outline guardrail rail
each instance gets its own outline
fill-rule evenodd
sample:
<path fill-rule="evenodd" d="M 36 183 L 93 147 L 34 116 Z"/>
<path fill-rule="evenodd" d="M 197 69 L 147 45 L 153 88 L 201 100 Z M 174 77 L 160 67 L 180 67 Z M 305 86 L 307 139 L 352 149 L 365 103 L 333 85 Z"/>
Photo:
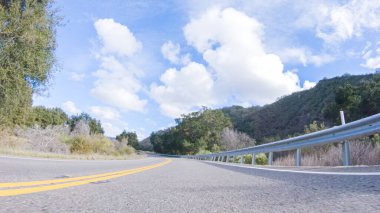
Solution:
<path fill-rule="evenodd" d="M 244 164 L 244 155 L 252 155 L 252 165 L 255 165 L 255 155 L 259 153 L 268 153 L 268 164 L 272 166 L 273 160 L 273 152 L 296 150 L 295 159 L 295 166 L 301 166 L 301 149 L 307 147 L 331 143 L 342 142 L 343 166 L 350 166 L 350 157 L 349 144 L 348 140 L 372 135 L 380 132 L 380 113 L 352 122 L 346 124 L 344 118 L 343 112 L 341 110 L 341 115 L 342 125 L 300 136 L 282 140 L 257 146 L 211 154 L 193 155 L 183 155 L 180 157 L 185 158 L 201 160 L 220 161 L 229 162 L 231 157 L 242 156 L 240 163 Z"/>

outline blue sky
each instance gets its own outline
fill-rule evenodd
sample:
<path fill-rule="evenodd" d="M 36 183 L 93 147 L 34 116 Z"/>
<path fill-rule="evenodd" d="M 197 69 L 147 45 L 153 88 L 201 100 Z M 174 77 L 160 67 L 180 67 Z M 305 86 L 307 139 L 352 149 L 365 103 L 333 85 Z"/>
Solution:
<path fill-rule="evenodd" d="M 57 0 L 55 5 L 63 19 L 62 25 L 57 30 L 57 48 L 56 53 L 60 72 L 55 73 L 46 95 L 34 96 L 34 105 L 63 108 L 69 115 L 85 112 L 101 120 L 107 136 L 114 136 L 124 129 L 137 132 L 140 139 L 147 137 L 150 133 L 173 125 L 174 119 L 181 114 L 196 110 L 203 106 L 214 108 L 234 105 L 251 106 L 271 103 L 281 96 L 313 87 L 318 80 L 342 75 L 346 73 L 355 74 L 373 73 L 375 68 L 380 67 L 380 0 L 346 1 L 298 1 L 288 0 L 276 1 L 208 0 L 185 0 L 181 1 L 167 0 L 158 1 L 152 0 Z"/>

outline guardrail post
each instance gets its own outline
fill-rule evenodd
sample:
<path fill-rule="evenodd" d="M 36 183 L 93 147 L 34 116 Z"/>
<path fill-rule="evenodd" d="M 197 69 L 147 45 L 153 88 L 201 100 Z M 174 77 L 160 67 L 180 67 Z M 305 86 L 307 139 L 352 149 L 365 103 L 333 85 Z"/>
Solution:
<path fill-rule="evenodd" d="M 343 165 L 345 166 L 349 166 L 350 164 L 350 153 L 349 142 L 345 141 L 342 144 L 342 151 L 343 157 L 342 155 Z M 344 112 L 342 111 L 340 111 L 340 116 L 342 125 L 345 125 L 345 119 Z"/>
<path fill-rule="evenodd" d="M 241 157 L 240 163 L 243 164 L 244 164 L 244 154 L 242 154 Z"/>
<path fill-rule="evenodd" d="M 269 152 L 269 156 L 268 163 L 270 166 L 273 164 L 273 152 Z"/>
<path fill-rule="evenodd" d="M 255 153 L 252 153 L 252 163 L 253 167 L 256 163 L 255 160 L 256 162 L 256 157 Z"/>
<path fill-rule="evenodd" d="M 296 151 L 295 159 L 296 163 L 295 161 L 296 166 L 301 166 L 301 150 L 299 147 Z"/>

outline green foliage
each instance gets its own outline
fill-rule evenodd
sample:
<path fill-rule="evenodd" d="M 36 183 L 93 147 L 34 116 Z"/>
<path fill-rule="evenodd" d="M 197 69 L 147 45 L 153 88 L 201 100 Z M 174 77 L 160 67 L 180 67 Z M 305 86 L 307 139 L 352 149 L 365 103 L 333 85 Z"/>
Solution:
<path fill-rule="evenodd" d="M 88 154 L 92 152 L 92 150 L 90 142 L 86 136 L 76 136 L 72 138 L 71 138 L 66 141 L 66 143 L 70 145 L 70 151 L 71 153 L 82 154 Z"/>
<path fill-rule="evenodd" d="M 43 90 L 49 81 L 55 62 L 54 50 L 56 46 L 55 39 L 55 27 L 58 23 L 58 19 L 55 11 L 51 8 L 52 0 L 29 0 L 24 8 L 20 8 L 20 1 L 1 1 L 0 4 L 0 125 L 4 125 L 25 124 L 29 117 L 29 113 L 32 102 L 32 94 Z M 7 6 L 6 2 L 11 2 Z"/>
<path fill-rule="evenodd" d="M 235 129 L 245 133 L 256 140 L 258 144 L 276 141 L 276 140 L 304 132 L 304 127 L 315 121 L 318 123 L 324 123 L 326 127 L 336 125 L 340 125 L 339 111 L 344 109 L 346 116 L 346 121 L 348 122 L 372 115 L 380 112 L 380 75 L 370 74 L 371 75 L 345 76 L 321 80 L 314 88 L 294 93 L 288 96 L 283 97 L 274 103 L 260 107 L 242 108 L 244 107 L 234 106 L 221 109 L 222 112 L 231 119 Z"/>
<path fill-rule="evenodd" d="M 268 159 L 266 155 L 264 154 L 266 153 L 258 153 L 260 154 L 256 154 L 256 164 L 259 165 L 267 165 L 268 163 Z"/>
<path fill-rule="evenodd" d="M 80 120 L 84 120 L 89 125 L 90 129 L 90 134 L 104 134 L 104 130 L 103 129 L 100 121 L 93 118 L 88 114 L 86 113 L 81 113 L 80 115 L 76 115 L 72 116 L 71 117 L 68 123 L 69 123 L 70 129 L 72 131 L 74 130 L 75 126 Z"/>
<path fill-rule="evenodd" d="M 305 126 L 304 131 L 304 133 L 308 134 L 309 133 L 316 132 L 322 130 L 326 128 L 323 122 L 320 124 L 319 125 L 317 121 L 313 121 L 312 123 L 307 126 Z"/>
<path fill-rule="evenodd" d="M 133 147 L 129 146 L 126 146 L 122 148 L 118 150 L 117 149 L 117 154 L 122 155 L 128 155 L 135 154 L 135 149 Z"/>
<path fill-rule="evenodd" d="M 185 115 L 180 118 L 176 119 L 177 126 L 151 134 L 150 140 L 153 146 L 153 150 L 158 153 L 179 154 L 192 154 L 200 152 L 202 150 L 214 151 L 219 150 L 221 134 L 224 128 L 233 126 L 230 121 L 221 111 L 204 108 L 202 110 Z"/>
<path fill-rule="evenodd" d="M 28 120 L 28 125 L 30 126 L 37 125 L 43 127 L 41 128 L 45 128 L 50 125 L 54 126 L 57 125 L 62 125 L 68 122 L 68 120 L 69 120 L 67 115 L 62 109 L 58 108 L 48 108 L 41 106 L 37 106 L 32 108 L 29 119 Z"/>
<path fill-rule="evenodd" d="M 102 154 L 112 154 L 116 151 L 113 144 L 109 139 L 102 135 L 97 134 L 97 135 L 86 136 L 80 135 L 72 137 L 67 138 L 65 142 L 66 144 L 70 145 L 70 151 L 71 153 L 80 154 L 89 154 L 93 153 Z"/>
<path fill-rule="evenodd" d="M 124 130 L 120 135 L 116 136 L 116 141 L 117 139 L 120 143 L 121 142 L 125 140 L 130 147 L 131 145 L 134 149 L 138 149 L 139 148 L 139 144 L 137 136 L 138 135 L 134 132 L 126 132 L 126 130 Z"/>
<path fill-rule="evenodd" d="M 346 121 L 352 121 L 375 114 L 380 112 L 380 75 L 375 75 L 370 79 L 366 79 L 362 80 L 357 83 L 347 83 L 343 85 L 338 87 L 335 94 L 335 103 L 331 104 L 330 108 L 327 111 L 326 117 L 329 117 L 338 124 L 340 123 L 339 111 L 342 110 L 345 112 Z"/>
<path fill-rule="evenodd" d="M 210 154 L 213 153 L 207 150 L 199 150 L 199 152 L 195 154 Z"/>

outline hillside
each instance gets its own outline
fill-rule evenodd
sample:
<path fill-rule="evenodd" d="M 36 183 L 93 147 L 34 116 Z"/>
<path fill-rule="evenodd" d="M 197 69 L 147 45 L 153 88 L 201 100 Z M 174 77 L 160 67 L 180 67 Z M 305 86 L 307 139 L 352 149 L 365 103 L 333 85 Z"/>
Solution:
<path fill-rule="evenodd" d="M 227 107 L 222 109 L 223 113 L 230 118 L 235 128 L 240 131 L 244 132 L 256 139 L 260 144 L 274 138 L 282 138 L 299 133 L 304 132 L 304 127 L 314 121 L 319 123 L 324 122 L 326 126 L 339 125 L 339 109 L 346 111 L 346 121 L 348 122 L 380 112 L 380 75 L 374 74 L 353 76 L 347 75 L 330 79 L 323 79 L 313 88 L 308 90 L 297 92 L 284 97 L 273 103 L 262 107 L 255 107 L 245 108 L 238 106 Z"/>

